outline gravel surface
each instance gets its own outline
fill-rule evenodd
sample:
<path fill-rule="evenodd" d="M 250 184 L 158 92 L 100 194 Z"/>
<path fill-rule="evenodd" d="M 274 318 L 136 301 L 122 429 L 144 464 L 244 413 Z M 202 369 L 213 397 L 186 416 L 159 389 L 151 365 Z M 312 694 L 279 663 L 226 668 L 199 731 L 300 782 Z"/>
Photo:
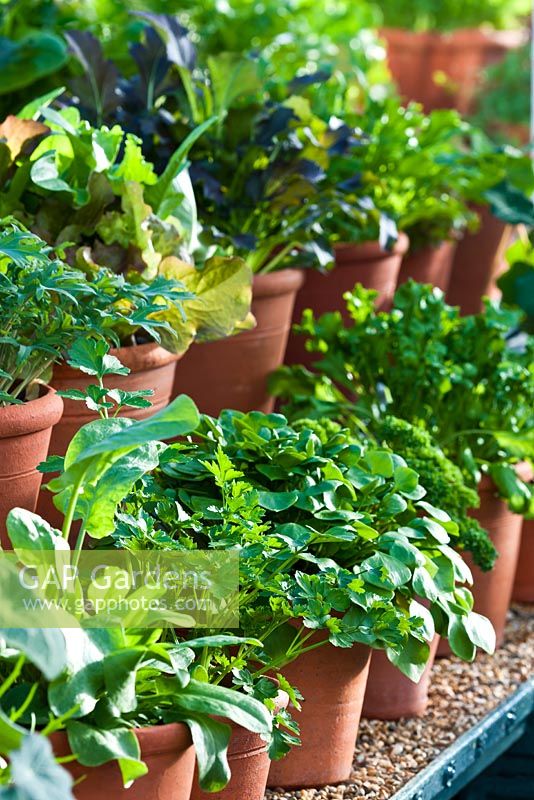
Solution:
<path fill-rule="evenodd" d="M 474 664 L 467 664 L 455 658 L 439 659 L 434 666 L 428 710 L 423 718 L 390 722 L 362 719 L 350 783 L 321 789 L 282 791 L 268 791 L 264 800 L 350 800 L 354 798 L 372 798 L 376 800 L 386 800 L 457 738 L 488 713 L 534 673 L 534 606 L 514 606 L 510 614 L 505 644 L 494 656 L 478 655 Z"/>

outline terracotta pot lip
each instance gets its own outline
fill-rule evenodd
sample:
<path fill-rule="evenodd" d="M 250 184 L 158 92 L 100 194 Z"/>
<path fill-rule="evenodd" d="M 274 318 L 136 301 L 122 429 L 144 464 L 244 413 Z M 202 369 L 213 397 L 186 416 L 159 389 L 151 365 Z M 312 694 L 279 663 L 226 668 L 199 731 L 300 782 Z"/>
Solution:
<path fill-rule="evenodd" d="M 525 461 L 515 463 L 514 467 L 517 475 L 527 483 L 532 481 L 534 478 L 534 473 L 530 464 Z M 483 474 L 478 485 L 478 491 L 494 491 L 497 487 L 490 475 L 486 474 Z"/>
<path fill-rule="evenodd" d="M 142 757 L 175 751 L 179 752 L 188 749 L 193 743 L 189 727 L 185 723 L 177 722 L 160 725 L 132 729 L 138 740 L 140 745 Z M 57 731 L 50 736 L 53 746 L 55 742 L 58 749 L 70 752 L 70 748 L 66 731 Z"/>
<path fill-rule="evenodd" d="M 184 354 L 171 353 L 156 342 L 149 342 L 143 344 L 139 344 L 110 349 L 110 353 L 118 358 L 124 366 L 128 367 L 131 373 L 138 373 L 165 366 L 180 359 Z M 54 368 L 52 380 L 57 379 L 67 379 L 83 375 L 80 371 L 73 368 L 64 362 L 59 362 Z"/>
<path fill-rule="evenodd" d="M 52 387 L 42 383 L 42 392 L 38 398 L 21 404 L 7 406 L 0 409 L 0 439 L 10 438 L 16 436 L 32 434 L 50 428 L 58 422 L 63 412 L 63 400 Z"/>
<path fill-rule="evenodd" d="M 255 274 L 253 277 L 253 300 L 262 297 L 276 296 L 297 291 L 303 285 L 305 277 L 303 269 L 288 268 L 275 271 L 265 274 Z"/>
<path fill-rule="evenodd" d="M 396 255 L 404 255 L 407 251 L 409 247 L 409 237 L 403 232 L 401 232 L 398 239 L 391 250 L 384 250 L 378 241 L 372 241 L 359 243 L 341 242 L 334 245 L 334 250 L 336 258 L 336 266 L 343 266 L 343 260 L 355 261 L 380 260 Z M 342 260 L 338 264 L 338 259 Z"/>
<path fill-rule="evenodd" d="M 418 32 L 403 28 L 385 27 L 380 29 L 380 35 L 393 42 L 402 43 L 410 42 L 413 46 L 422 47 L 445 45 L 455 47 L 498 45 L 507 48 L 515 48 L 526 42 L 527 38 L 525 30 L 521 28 L 504 30 L 497 30 L 488 26 L 477 28 L 459 28 L 448 32 L 430 31 L 422 31 Z"/>

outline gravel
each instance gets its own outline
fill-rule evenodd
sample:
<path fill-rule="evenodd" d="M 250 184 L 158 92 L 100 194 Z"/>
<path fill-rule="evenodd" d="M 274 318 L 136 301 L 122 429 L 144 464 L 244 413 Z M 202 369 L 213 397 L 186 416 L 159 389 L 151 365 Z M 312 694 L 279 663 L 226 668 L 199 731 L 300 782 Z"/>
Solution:
<path fill-rule="evenodd" d="M 438 659 L 433 668 L 429 707 L 424 717 L 396 722 L 362 720 L 353 765 L 350 783 L 321 789 L 293 790 L 287 792 L 271 790 L 266 793 L 265 800 L 351 800 L 356 797 L 383 800 L 389 798 L 459 736 L 485 716 L 534 673 L 534 606 L 513 606 L 510 613 L 504 646 L 493 656 L 479 654 L 474 664 L 467 664 L 455 658 Z"/>

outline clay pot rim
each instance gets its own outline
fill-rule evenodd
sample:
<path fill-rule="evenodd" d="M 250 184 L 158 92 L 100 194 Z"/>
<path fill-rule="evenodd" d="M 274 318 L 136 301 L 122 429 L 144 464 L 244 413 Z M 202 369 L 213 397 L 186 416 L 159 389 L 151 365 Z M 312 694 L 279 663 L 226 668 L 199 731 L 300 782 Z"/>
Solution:
<path fill-rule="evenodd" d="M 358 243 L 344 242 L 339 242 L 334 245 L 336 260 L 335 268 L 342 267 L 345 259 L 350 261 L 352 265 L 356 261 L 381 260 L 396 255 L 403 255 L 408 251 L 409 245 L 409 238 L 404 232 L 400 232 L 398 239 L 391 250 L 384 250 L 378 241 L 371 241 Z"/>
<path fill-rule="evenodd" d="M 40 383 L 41 389 L 40 396 L 35 399 L 23 403 L 0 408 L 0 439 L 10 438 L 17 436 L 33 434 L 50 428 L 60 420 L 63 412 L 63 400 L 56 392 L 54 388 L 44 383 Z"/>
<path fill-rule="evenodd" d="M 527 483 L 534 481 L 534 472 L 529 462 L 521 461 L 513 465 L 518 476 Z M 486 474 L 483 474 L 477 488 L 479 492 L 495 491 L 497 487 L 490 475 Z"/>
<path fill-rule="evenodd" d="M 288 293 L 297 291 L 303 285 L 305 278 L 304 269 L 286 268 L 263 274 L 255 274 L 253 277 L 252 290 L 253 288 L 253 299 L 282 295 Z"/>
<path fill-rule="evenodd" d="M 128 367 L 132 374 L 160 368 L 180 359 L 184 354 L 176 354 L 168 351 L 155 341 L 142 344 L 138 344 L 111 349 L 110 354 L 116 356 L 124 366 Z M 66 362 L 61 362 L 54 366 L 53 379 L 67 379 L 82 375 L 80 371 L 72 368 Z"/>
<path fill-rule="evenodd" d="M 193 745 L 190 730 L 186 723 L 179 722 L 132 729 L 139 742 L 142 758 L 173 751 L 180 752 L 184 751 Z M 67 732 L 63 730 L 51 734 L 50 738 L 55 751 L 54 743 L 59 751 L 71 752 L 68 742 Z"/>
<path fill-rule="evenodd" d="M 388 40 L 396 44 L 404 44 L 409 41 L 412 47 L 422 48 L 439 46 L 443 44 L 449 47 L 456 47 L 461 48 L 477 46 L 482 47 L 496 45 L 512 49 L 520 46 L 528 40 L 525 32 L 522 28 L 503 30 L 497 30 L 487 26 L 476 28 L 460 28 L 450 31 L 443 32 L 435 31 L 424 31 L 418 32 L 403 28 L 387 27 L 380 28 L 379 34 Z"/>

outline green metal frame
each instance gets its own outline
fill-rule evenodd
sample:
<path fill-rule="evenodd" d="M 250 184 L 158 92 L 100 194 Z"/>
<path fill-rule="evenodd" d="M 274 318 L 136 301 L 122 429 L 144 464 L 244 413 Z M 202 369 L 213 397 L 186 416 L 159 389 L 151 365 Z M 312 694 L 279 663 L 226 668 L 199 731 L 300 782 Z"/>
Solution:
<path fill-rule="evenodd" d="M 390 800 L 450 800 L 485 770 L 522 737 L 526 729 L 529 716 L 534 713 L 534 679 L 526 682 L 505 701 L 475 726 L 460 737 L 394 795 Z M 534 799 L 534 790 L 531 785 L 530 794 L 526 796 Z M 483 798 L 483 794 L 478 793 L 470 797 Z M 510 795 L 502 794 L 503 798 Z"/>

